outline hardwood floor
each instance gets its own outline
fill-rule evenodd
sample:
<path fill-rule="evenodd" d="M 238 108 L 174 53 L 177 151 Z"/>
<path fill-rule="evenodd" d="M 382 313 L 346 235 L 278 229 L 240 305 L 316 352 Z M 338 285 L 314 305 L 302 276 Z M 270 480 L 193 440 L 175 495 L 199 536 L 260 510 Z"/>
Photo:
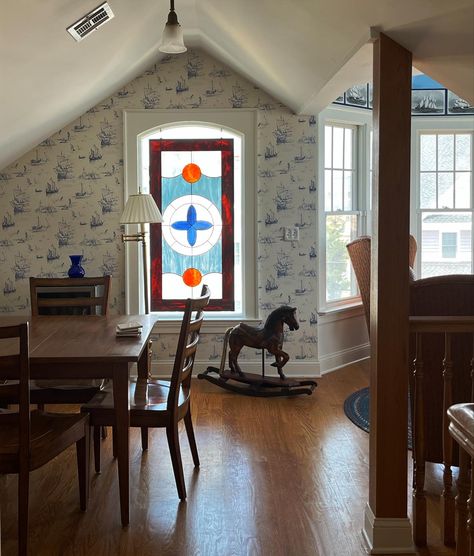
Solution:
<path fill-rule="evenodd" d="M 74 450 L 68 450 L 49 465 L 31 474 L 30 527 L 31 554 L 38 556 L 131 555 L 152 556 L 360 556 L 364 554 L 360 533 L 368 485 L 368 435 L 353 425 L 344 415 L 342 404 L 347 395 L 368 384 L 368 363 L 362 362 L 324 376 L 312 396 L 289 398 L 251 398 L 229 393 L 203 381 L 195 381 L 193 411 L 201 468 L 195 472 L 183 428 L 181 437 L 184 470 L 188 494 L 187 502 L 180 503 L 177 495 L 164 430 L 150 430 L 150 449 L 142 455 L 139 430 L 131 429 L 131 520 L 128 529 L 121 528 L 116 464 L 111 455 L 111 434 L 102 445 L 102 474 L 92 476 L 91 495 L 88 512 L 80 513 Z M 0 484 L 2 523 L 2 556 L 16 554 L 16 478 L 10 475 Z M 453 556 L 455 551 L 442 546 L 436 527 L 439 522 L 439 506 L 433 494 L 429 494 L 429 549 L 419 552 L 423 556 Z M 441 492 L 440 470 L 436 469 L 428 486 L 429 492 Z"/>

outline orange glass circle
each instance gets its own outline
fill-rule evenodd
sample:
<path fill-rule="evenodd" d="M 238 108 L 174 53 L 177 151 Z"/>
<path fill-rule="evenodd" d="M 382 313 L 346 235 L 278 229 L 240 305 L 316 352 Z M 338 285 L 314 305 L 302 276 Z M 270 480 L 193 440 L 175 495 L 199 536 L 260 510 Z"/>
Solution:
<path fill-rule="evenodd" d="M 202 279 L 202 275 L 200 271 L 194 268 L 189 268 L 183 273 L 182 278 L 183 280 L 186 285 L 192 287 L 196 286 L 200 284 Z"/>
<path fill-rule="evenodd" d="M 200 168 L 197 164 L 189 163 L 183 168 L 182 175 L 185 181 L 189 183 L 194 183 L 198 181 L 201 177 L 202 173 Z"/>

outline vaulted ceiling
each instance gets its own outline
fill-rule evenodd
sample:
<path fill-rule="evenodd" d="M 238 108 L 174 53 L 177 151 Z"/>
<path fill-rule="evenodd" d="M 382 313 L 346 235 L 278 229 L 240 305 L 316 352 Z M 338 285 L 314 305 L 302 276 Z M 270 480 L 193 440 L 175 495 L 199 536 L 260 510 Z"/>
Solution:
<path fill-rule="evenodd" d="M 176 9 L 188 46 L 197 46 L 244 75 L 297 113 L 315 114 L 351 85 L 371 80 L 372 71 L 371 34 L 379 29 L 414 53 L 414 66 L 466 99 L 474 103 L 474 0 L 237 0 L 176 0 Z M 16 0 L 3 3 L 0 25 L 0 169 L 127 83 L 159 59 L 158 45 L 169 8 L 168 0 L 109 0 L 115 18 L 77 44 L 65 29 L 99 4 L 97 0 Z"/>

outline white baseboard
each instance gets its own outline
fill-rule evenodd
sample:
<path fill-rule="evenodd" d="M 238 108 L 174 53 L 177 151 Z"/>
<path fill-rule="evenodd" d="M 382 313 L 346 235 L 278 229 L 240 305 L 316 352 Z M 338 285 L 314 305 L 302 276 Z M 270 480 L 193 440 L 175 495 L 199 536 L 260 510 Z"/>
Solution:
<path fill-rule="evenodd" d="M 316 378 L 321 376 L 319 362 L 314 360 L 308 361 L 290 361 L 285 365 L 284 370 L 286 376 L 291 377 Z M 155 361 L 152 362 L 152 372 L 153 376 L 164 377 L 170 377 L 174 361 L 170 359 L 171 360 Z M 261 373 L 261 359 L 253 361 L 239 361 L 239 365 L 244 372 Z M 213 361 L 205 360 L 195 361 L 193 376 L 206 370 L 208 366 L 220 367 L 220 359 Z M 265 366 L 265 372 L 266 376 L 278 376 L 278 371 L 267 362 Z"/>
<path fill-rule="evenodd" d="M 409 518 L 376 518 L 367 502 L 364 517 L 364 526 L 362 533 L 368 554 L 374 555 L 379 554 L 417 554 L 412 539 L 412 528 Z"/>
<path fill-rule="evenodd" d="M 370 355 L 370 343 L 366 343 L 360 345 L 345 349 L 325 355 L 320 355 L 319 360 L 321 374 L 323 375 L 328 372 L 330 372 L 347 365 L 368 358 Z"/>

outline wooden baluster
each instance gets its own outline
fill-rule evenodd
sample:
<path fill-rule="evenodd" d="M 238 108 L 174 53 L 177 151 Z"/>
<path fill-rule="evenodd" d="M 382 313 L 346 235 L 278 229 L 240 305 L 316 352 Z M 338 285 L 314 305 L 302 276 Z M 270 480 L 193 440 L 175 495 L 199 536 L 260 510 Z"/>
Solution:
<path fill-rule="evenodd" d="M 416 354 L 414 362 L 415 393 L 414 394 L 414 411 L 413 434 L 414 444 L 412 453 L 414 469 L 413 476 L 413 534 L 416 546 L 422 546 L 426 545 L 427 535 L 426 510 L 426 501 L 424 489 L 425 477 L 425 451 L 424 428 L 424 405 L 423 382 L 422 339 L 422 333 L 416 333 Z"/>
<path fill-rule="evenodd" d="M 449 432 L 449 420 L 447 415 L 447 411 L 452 404 L 453 395 L 452 388 L 453 364 L 451 354 L 451 333 L 445 333 L 445 356 L 443 362 L 443 426 L 442 430 L 443 458 L 443 482 L 444 488 L 441 496 L 442 502 L 441 510 L 442 520 L 442 539 L 445 545 L 455 545 L 455 503 L 452 486 L 452 469 L 453 440 Z"/>
<path fill-rule="evenodd" d="M 456 497 L 456 509 L 458 513 L 457 539 L 456 546 L 456 556 L 464 556 L 468 554 L 469 541 L 467 533 L 467 525 L 469 513 L 468 510 L 468 500 L 470 488 L 469 466 L 470 462 L 469 456 L 465 450 L 461 448 L 459 450 L 459 474 L 457 482 L 458 493 Z"/>

